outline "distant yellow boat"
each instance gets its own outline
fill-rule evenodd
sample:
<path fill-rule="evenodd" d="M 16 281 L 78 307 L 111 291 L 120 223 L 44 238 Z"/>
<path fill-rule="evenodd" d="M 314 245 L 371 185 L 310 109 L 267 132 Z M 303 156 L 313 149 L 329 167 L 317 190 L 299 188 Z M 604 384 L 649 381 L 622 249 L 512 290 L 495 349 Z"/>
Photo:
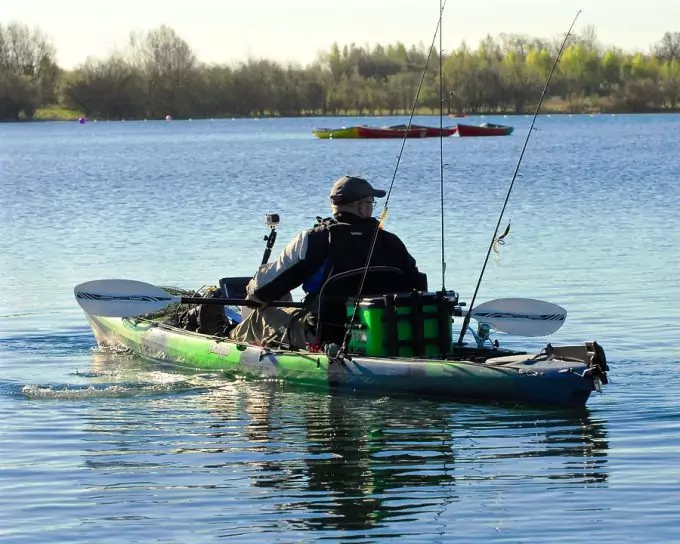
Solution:
<path fill-rule="evenodd" d="M 359 138 L 359 127 L 354 126 L 352 127 L 344 127 L 336 129 L 320 128 L 312 131 L 317 138 L 324 139 Z"/>

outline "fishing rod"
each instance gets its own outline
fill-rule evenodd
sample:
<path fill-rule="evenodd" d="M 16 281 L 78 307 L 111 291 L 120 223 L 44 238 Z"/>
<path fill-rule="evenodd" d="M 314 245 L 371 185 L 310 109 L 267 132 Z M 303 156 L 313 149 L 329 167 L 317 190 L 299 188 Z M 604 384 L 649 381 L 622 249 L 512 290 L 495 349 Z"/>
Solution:
<path fill-rule="evenodd" d="M 407 125 L 407 129 L 404 134 L 392 177 L 387 193 L 383 209 L 369 249 L 368 255 L 359 286 L 358 292 L 350 320 L 349 325 L 347 326 L 342 345 L 336 355 L 339 359 L 347 350 L 350 334 L 355 323 L 361 295 L 363 291 L 371 260 L 375 247 L 379 233 L 386 218 L 388 213 L 388 205 L 395 181 L 397 173 L 404 150 L 409 132 L 418 102 L 418 100 L 424 81 L 435 44 L 437 36 L 440 31 L 443 13 L 446 5 L 446 0 L 440 0 L 440 5 L 439 16 L 426 61 L 411 109 Z"/>
<path fill-rule="evenodd" d="M 446 0 L 440 1 L 440 11 L 434 35 L 428 53 L 425 64 L 410 113 L 407 125 L 407 129 L 404 134 L 392 177 L 387 193 L 383 211 L 380 217 L 380 226 L 383 223 L 387 215 L 388 205 L 395 181 L 408 136 L 408 130 L 411 126 L 420 93 L 422 88 L 434 47 L 437 36 L 440 31 L 443 14 L 446 4 Z M 373 246 L 377 238 L 377 235 L 373 241 Z"/>
<path fill-rule="evenodd" d="M 439 86 L 440 108 L 440 135 L 439 139 L 440 147 L 440 207 L 441 229 L 441 274 L 442 284 L 441 291 L 445 293 L 445 274 L 446 270 L 445 253 L 445 234 L 444 211 L 444 172 L 443 149 L 443 81 L 443 48 L 442 37 L 443 33 L 441 25 L 442 0 L 440 0 L 440 14 L 439 37 Z"/>
<path fill-rule="evenodd" d="M 488 262 L 492 249 L 498 238 L 498 233 L 518 172 L 538 115 L 549 85 L 560 59 L 562 53 L 567 43 L 576 22 L 582 10 L 578 10 L 560 47 L 548 76 L 535 111 L 517 163 L 493 234 L 484 261 L 472 298 L 469 304 L 469 309 L 464 318 L 457 344 L 462 346 L 464 337 L 470 322 L 475 302 Z"/>

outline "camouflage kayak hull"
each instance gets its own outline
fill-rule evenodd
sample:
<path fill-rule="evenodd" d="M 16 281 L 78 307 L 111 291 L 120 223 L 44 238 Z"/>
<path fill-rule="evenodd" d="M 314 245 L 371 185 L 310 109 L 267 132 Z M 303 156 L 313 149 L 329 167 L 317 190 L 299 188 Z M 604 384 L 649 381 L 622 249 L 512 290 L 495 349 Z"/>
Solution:
<path fill-rule="evenodd" d="M 545 352 L 529 354 L 488 349 L 464 348 L 446 360 L 366 357 L 353 355 L 341 361 L 330 359 L 325 354 L 303 351 L 278 351 L 187 331 L 145 319 L 111 318 L 86 315 L 99 346 L 123 346 L 141 357 L 173 364 L 192 369 L 221 372 L 234 376 L 274 379 L 318 388 L 372 391 L 383 393 L 442 397 L 456 401 L 468 400 L 575 408 L 583 408 L 592 392 L 605 380 L 600 380 L 592 362 L 592 355 L 584 345 L 557 347 Z"/>

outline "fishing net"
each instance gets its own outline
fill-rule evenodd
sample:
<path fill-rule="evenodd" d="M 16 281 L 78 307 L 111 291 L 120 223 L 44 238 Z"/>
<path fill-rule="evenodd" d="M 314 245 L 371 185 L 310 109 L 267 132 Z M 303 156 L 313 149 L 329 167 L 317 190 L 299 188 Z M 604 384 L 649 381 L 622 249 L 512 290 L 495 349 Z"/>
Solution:
<path fill-rule="evenodd" d="M 146 314 L 142 318 L 147 319 L 154 320 L 166 323 L 175 326 L 179 325 L 179 317 L 191 308 L 195 308 L 196 304 L 188 304 L 172 303 L 160 310 Z M 214 287 L 203 286 L 198 290 L 189 290 L 173 286 L 161 286 L 162 289 L 175 296 L 189 297 L 200 296 L 205 296 L 206 289 L 217 289 Z"/>
<path fill-rule="evenodd" d="M 237 325 L 234 320 L 226 316 L 224 305 L 216 304 L 188 304 L 172 303 L 161 310 L 145 315 L 144 319 L 156 321 L 171 326 L 208 335 L 219 336 L 224 336 Z M 200 297 L 207 299 L 221 297 L 220 289 L 214 286 L 205 285 L 196 291 L 192 291 L 172 286 L 164 286 L 163 289 L 173 295 L 185 297 Z"/>

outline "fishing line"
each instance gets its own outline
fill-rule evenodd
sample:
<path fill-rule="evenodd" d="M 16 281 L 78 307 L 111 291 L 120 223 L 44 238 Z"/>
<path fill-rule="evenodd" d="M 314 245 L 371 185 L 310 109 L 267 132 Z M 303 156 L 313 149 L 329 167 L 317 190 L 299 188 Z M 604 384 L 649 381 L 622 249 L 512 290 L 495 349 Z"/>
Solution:
<path fill-rule="evenodd" d="M 424 81 L 435 44 L 437 36 L 440 32 L 443 14 L 446 4 L 446 0 L 440 0 L 440 8 L 438 20 L 426 61 L 416 93 L 409 117 L 406 130 L 403 138 L 395 167 L 389 187 L 387 192 L 384 206 L 380 216 L 379 222 L 371 242 L 369 252 L 360 283 L 351 318 L 345 333 L 339 355 L 346 353 L 350 334 L 355 322 L 357 313 L 359 307 L 361 294 L 363 290 L 380 229 L 381 229 L 388 213 L 388 204 L 393 188 L 403 152 L 418 102 L 419 97 Z M 444 170 L 442 165 L 439 170 Z M 441 52 L 440 54 L 440 64 L 441 62 Z"/>
<path fill-rule="evenodd" d="M 498 233 L 515 181 L 518 176 L 518 172 L 538 115 L 549 85 L 574 26 L 582 10 L 579 10 L 573 20 L 557 54 L 554 62 L 550 71 L 536 108 L 516 166 L 491 240 L 485 258 L 472 298 L 469 304 L 469 309 L 464 318 L 457 344 L 462 345 L 464 336 L 468 328 L 471 317 L 472 311 L 488 262 L 491 252 L 496 242 Z"/>

